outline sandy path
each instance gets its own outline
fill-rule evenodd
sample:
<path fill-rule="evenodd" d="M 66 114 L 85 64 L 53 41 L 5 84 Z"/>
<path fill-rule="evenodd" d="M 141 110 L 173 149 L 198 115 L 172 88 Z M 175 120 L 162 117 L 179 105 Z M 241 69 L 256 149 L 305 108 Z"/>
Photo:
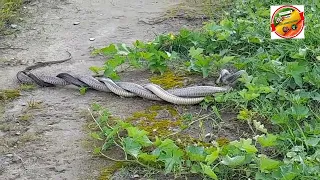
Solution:
<path fill-rule="evenodd" d="M 21 32 L 14 36 L 10 36 L 0 39 L 0 45 L 11 45 L 15 47 L 22 47 L 28 50 L 0 50 L 0 60 L 10 60 L 11 67 L 0 63 L 0 89 L 14 88 L 18 87 L 15 78 L 15 74 L 29 65 L 39 61 L 49 61 L 63 59 L 66 55 L 65 51 L 68 50 L 72 55 L 72 60 L 63 64 L 39 69 L 38 72 L 55 75 L 59 72 L 68 72 L 86 74 L 90 74 L 89 67 L 93 65 L 102 65 L 104 60 L 100 57 L 90 58 L 90 47 L 100 47 L 115 42 L 130 43 L 137 39 L 149 40 L 153 38 L 155 34 L 175 31 L 187 23 L 183 20 L 166 22 L 152 26 L 138 22 L 140 18 L 147 18 L 160 16 L 167 8 L 177 3 L 177 1 L 133 0 L 62 0 L 58 1 L 52 0 L 42 0 L 33 2 L 25 7 L 31 17 L 24 17 L 25 23 L 21 24 Z M 2 119 L 0 115 L 0 179 L 93 179 L 98 176 L 101 169 L 110 162 L 100 159 L 93 158 L 89 150 L 83 147 L 83 142 L 87 136 L 83 131 L 86 119 L 80 115 L 92 102 L 97 102 L 107 107 L 114 115 L 125 116 L 135 111 L 144 109 L 154 103 L 135 98 L 120 98 L 115 95 L 89 91 L 85 96 L 80 96 L 77 90 L 70 88 L 40 88 L 29 92 L 23 92 L 21 97 L 7 104 Z M 144 83 L 149 74 L 135 71 L 123 73 L 124 80 Z M 41 102 L 40 109 L 26 110 L 30 100 Z M 31 118 L 23 122 L 18 118 L 24 115 L 30 115 Z M 76 21 L 80 21 L 80 25 L 72 25 Z M 89 38 L 95 38 L 95 41 L 89 41 Z"/>

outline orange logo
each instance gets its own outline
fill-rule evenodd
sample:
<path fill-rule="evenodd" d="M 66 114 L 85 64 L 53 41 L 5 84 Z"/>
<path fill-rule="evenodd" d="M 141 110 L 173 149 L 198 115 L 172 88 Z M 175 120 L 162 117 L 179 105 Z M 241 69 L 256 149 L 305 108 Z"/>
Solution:
<path fill-rule="evenodd" d="M 303 7 L 302 10 L 301 10 L 297 6 L 272 6 L 271 9 L 271 37 L 272 39 L 285 38 L 304 38 L 304 34 L 302 33 L 304 29 L 304 16 Z"/>

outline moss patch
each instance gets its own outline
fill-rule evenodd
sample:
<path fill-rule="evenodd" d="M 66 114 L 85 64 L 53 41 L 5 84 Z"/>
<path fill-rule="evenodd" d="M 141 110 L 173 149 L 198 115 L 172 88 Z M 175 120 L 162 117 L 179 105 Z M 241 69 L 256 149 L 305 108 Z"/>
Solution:
<path fill-rule="evenodd" d="M 148 80 L 153 83 L 161 86 L 162 88 L 167 89 L 181 87 L 184 85 L 184 79 L 183 77 L 178 75 L 171 71 L 168 71 L 161 75 L 157 75 L 153 76 Z"/>
<path fill-rule="evenodd" d="M 111 178 L 116 171 L 120 169 L 126 165 L 126 163 L 122 162 L 118 162 L 114 163 L 114 164 L 103 169 L 102 170 L 99 177 L 98 176 L 98 180 L 107 180 L 111 179 Z"/>
<path fill-rule="evenodd" d="M 173 130 L 179 130 L 181 125 L 182 125 L 182 118 L 174 107 L 169 105 L 164 105 L 166 106 L 152 106 L 142 111 L 135 112 L 131 117 L 127 118 L 126 117 L 126 121 L 131 123 L 140 128 L 150 133 L 149 135 L 154 136 L 165 136 L 170 134 L 173 133 Z"/>

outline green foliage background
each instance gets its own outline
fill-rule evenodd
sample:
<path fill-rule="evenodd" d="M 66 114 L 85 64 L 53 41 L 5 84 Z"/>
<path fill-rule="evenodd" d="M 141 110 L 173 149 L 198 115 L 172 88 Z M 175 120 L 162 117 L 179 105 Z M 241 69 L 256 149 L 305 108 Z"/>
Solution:
<path fill-rule="evenodd" d="M 146 167 L 163 168 L 166 173 L 197 173 L 213 179 L 228 179 L 232 178 L 245 179 L 249 178 L 260 179 L 320 179 L 320 112 L 319 107 L 320 103 L 320 36 L 319 32 L 320 22 L 320 1 L 286 1 L 266 0 L 262 1 L 254 0 L 238 0 L 233 3 L 233 8 L 224 14 L 224 18 L 219 22 L 209 21 L 198 31 L 183 29 L 177 34 L 160 35 L 156 37 L 154 41 L 146 43 L 137 40 L 131 48 L 123 44 L 113 44 L 101 49 L 97 49 L 94 53 L 102 54 L 110 58 L 102 68 L 94 67 L 90 69 L 97 73 L 103 71 L 104 75 L 115 79 L 120 78 L 117 73 L 116 68 L 123 63 L 128 63 L 137 68 L 147 68 L 156 73 L 163 73 L 167 70 L 182 69 L 194 73 L 200 73 L 203 77 L 214 76 L 222 68 L 229 67 L 246 70 L 247 74 L 242 77 L 238 86 L 232 92 L 219 94 L 214 97 L 208 97 L 202 105 L 216 114 L 219 110 L 232 108 L 238 111 L 238 119 L 247 123 L 253 130 L 252 138 L 235 141 L 225 144 L 217 144 L 210 147 L 191 144 L 180 147 L 175 139 L 158 138 L 150 137 L 148 133 L 128 124 L 119 124 L 111 131 L 116 134 L 126 130 L 129 136 L 112 139 L 110 143 L 117 142 L 126 154 L 127 160 L 132 160 Z M 270 40 L 270 5 L 281 5 L 290 3 L 305 5 L 305 39 Z M 110 133 L 101 130 L 105 133 L 98 138 L 106 139 L 110 138 Z M 266 153 L 268 148 L 275 149 L 275 154 Z M 109 149 L 102 147 L 99 152 Z M 263 124 L 269 124 L 267 129 Z M 151 150 L 144 147 L 152 147 Z"/>

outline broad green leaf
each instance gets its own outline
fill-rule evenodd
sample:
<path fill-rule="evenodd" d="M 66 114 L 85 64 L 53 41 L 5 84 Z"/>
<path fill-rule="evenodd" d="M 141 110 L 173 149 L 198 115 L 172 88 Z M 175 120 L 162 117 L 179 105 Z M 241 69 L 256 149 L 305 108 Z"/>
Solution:
<path fill-rule="evenodd" d="M 159 156 L 158 160 L 164 162 L 165 164 L 165 172 L 168 173 L 173 171 L 177 166 L 177 168 L 181 168 L 182 158 L 184 154 L 184 152 L 170 139 L 166 139 L 163 141 L 161 141 L 161 143 L 158 147 L 158 148 L 154 150 L 152 154 L 157 156 L 158 154 Z"/>
<path fill-rule="evenodd" d="M 116 46 L 113 44 L 112 44 L 108 46 L 100 49 L 100 51 L 103 55 L 107 56 L 116 54 L 117 52 Z"/>
<path fill-rule="evenodd" d="M 289 118 L 287 114 L 285 112 L 281 112 L 281 113 L 273 115 L 271 119 L 272 122 L 276 124 L 287 124 L 289 122 Z"/>
<path fill-rule="evenodd" d="M 186 149 L 187 154 L 190 160 L 193 161 L 204 161 L 206 157 L 205 156 L 204 147 L 190 146 L 189 145 Z"/>
<path fill-rule="evenodd" d="M 173 150 L 169 152 L 161 153 L 158 159 L 159 160 L 164 162 L 165 164 L 165 172 L 168 173 L 172 172 L 173 171 L 175 167 L 182 168 L 180 167 L 182 162 L 183 151 L 179 149 L 173 149 Z"/>
<path fill-rule="evenodd" d="M 237 156 L 231 157 L 228 155 L 224 157 L 223 156 L 221 163 L 228 166 L 236 166 L 240 165 L 244 163 L 246 158 L 244 157 L 246 156 Z"/>
<path fill-rule="evenodd" d="M 130 52 L 129 48 L 125 45 L 127 44 L 121 43 L 123 44 L 120 44 L 116 46 L 117 50 L 117 54 L 124 55 L 128 55 Z"/>
<path fill-rule="evenodd" d="M 290 109 L 289 111 L 292 116 L 297 120 L 302 120 L 300 119 L 306 118 L 310 115 L 309 110 L 309 108 L 303 105 L 293 105 Z"/>
<path fill-rule="evenodd" d="M 319 101 L 320 103 L 320 93 L 315 92 L 314 94 L 313 92 L 311 98 L 316 101 Z"/>
<path fill-rule="evenodd" d="M 211 167 L 202 163 L 200 163 L 202 169 L 204 174 L 208 175 L 209 177 L 213 179 L 218 180 L 218 178 L 216 174 L 214 172 Z"/>
<path fill-rule="evenodd" d="M 193 173 L 203 173 L 202 167 L 197 163 L 193 164 L 192 164 L 190 172 Z"/>
<path fill-rule="evenodd" d="M 227 63 L 231 61 L 236 57 L 234 56 L 225 56 L 220 60 L 219 61 L 220 66 L 221 65 L 225 65 Z"/>
<path fill-rule="evenodd" d="M 263 155 L 260 159 L 260 169 L 263 171 L 267 171 L 275 169 L 279 167 L 281 163 L 279 162 L 281 161 L 277 161 L 264 156 Z"/>
<path fill-rule="evenodd" d="M 217 34 L 217 40 L 221 40 L 220 41 L 226 40 L 230 37 L 230 33 L 226 31 L 218 33 Z"/>
<path fill-rule="evenodd" d="M 217 150 L 212 152 L 211 154 L 207 155 L 205 161 L 206 161 L 208 165 L 210 165 L 218 158 L 219 154 L 219 150 L 217 148 Z"/>
<path fill-rule="evenodd" d="M 132 138 L 128 137 L 127 137 L 123 139 L 124 148 L 125 152 L 137 158 L 139 154 L 142 147 L 139 143 L 134 141 Z"/>
<path fill-rule="evenodd" d="M 249 101 L 254 99 L 260 96 L 260 94 L 258 93 L 252 92 L 251 90 L 251 92 L 246 89 L 243 89 L 243 90 L 238 93 L 241 95 L 241 98 L 242 96 L 245 100 Z"/>
<path fill-rule="evenodd" d="M 135 142 L 137 142 L 144 147 L 146 147 L 152 145 L 152 143 L 147 136 L 148 132 L 143 130 L 140 130 L 136 127 L 128 127 L 127 129 L 126 127 L 128 134 L 128 136 L 133 138 Z"/>
<path fill-rule="evenodd" d="M 224 28 L 231 29 L 232 29 L 234 25 L 232 24 L 234 24 L 231 20 L 225 19 L 224 19 L 220 21 L 220 25 L 224 27 Z"/>
<path fill-rule="evenodd" d="M 267 136 L 263 135 L 258 137 L 257 141 L 262 145 L 260 146 L 266 147 L 275 146 L 277 144 L 277 140 L 278 136 L 276 135 L 271 134 L 267 134 Z"/>
<path fill-rule="evenodd" d="M 306 142 L 305 140 L 306 145 L 313 146 L 311 147 L 315 147 L 319 144 L 320 140 L 320 137 L 315 138 L 317 137 L 309 137 L 311 138 L 307 138 Z"/>
<path fill-rule="evenodd" d="M 189 51 L 189 55 L 193 58 L 194 58 L 199 55 L 202 54 L 204 49 L 200 48 L 195 49 L 195 47 L 191 47 Z"/>
<path fill-rule="evenodd" d="M 286 69 L 285 69 L 287 74 L 292 76 L 293 77 L 295 82 L 298 86 L 302 87 L 302 83 L 303 85 L 301 74 L 308 71 L 307 70 L 307 69 L 305 65 L 303 64 L 298 63 L 300 62 L 288 62 L 287 65 Z"/>
<path fill-rule="evenodd" d="M 246 151 L 248 153 L 256 153 L 258 151 L 254 145 L 252 145 L 252 139 L 245 139 L 241 138 L 240 141 L 234 141 L 230 142 L 230 144 L 235 146 L 240 149 Z"/>

